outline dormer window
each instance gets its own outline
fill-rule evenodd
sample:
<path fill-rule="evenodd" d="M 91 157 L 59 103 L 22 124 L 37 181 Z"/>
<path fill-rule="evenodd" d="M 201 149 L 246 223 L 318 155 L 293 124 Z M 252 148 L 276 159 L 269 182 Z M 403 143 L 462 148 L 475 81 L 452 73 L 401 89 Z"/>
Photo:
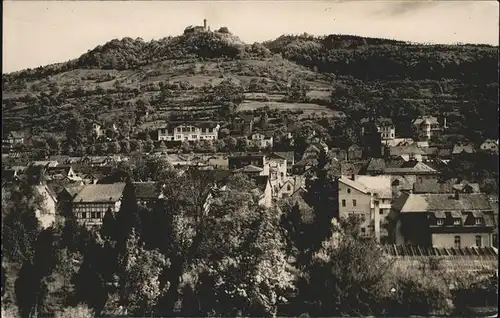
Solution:
<path fill-rule="evenodd" d="M 456 225 L 460 225 L 461 223 L 459 218 L 454 218 L 453 220 L 453 224 Z"/>
<path fill-rule="evenodd" d="M 444 224 L 444 220 L 442 218 L 438 218 L 437 221 L 437 225 L 443 225 Z"/>
<path fill-rule="evenodd" d="M 477 225 L 481 225 L 482 223 L 482 219 L 480 218 L 475 218 L 475 224 Z"/>

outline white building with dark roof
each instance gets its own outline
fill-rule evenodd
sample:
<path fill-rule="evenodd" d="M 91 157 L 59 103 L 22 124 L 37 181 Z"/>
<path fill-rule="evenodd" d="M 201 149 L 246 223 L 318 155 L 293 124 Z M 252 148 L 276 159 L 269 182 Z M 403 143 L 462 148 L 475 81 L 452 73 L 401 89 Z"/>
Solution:
<path fill-rule="evenodd" d="M 486 151 L 496 153 L 498 153 L 499 147 L 499 140 L 487 139 L 480 145 L 480 149 L 483 151 Z"/>
<path fill-rule="evenodd" d="M 220 128 L 219 124 L 212 122 L 172 122 L 163 127 L 158 130 L 158 141 L 185 141 L 208 140 L 214 140 L 218 139 L 218 133 Z"/>
<path fill-rule="evenodd" d="M 412 124 L 413 129 L 417 138 L 427 140 L 425 139 L 430 139 L 440 133 L 442 129 L 437 117 L 431 116 L 420 116 L 413 121 Z"/>
<path fill-rule="evenodd" d="M 381 225 L 386 216 L 389 214 L 392 194 L 391 187 L 391 179 L 387 176 L 379 176 L 375 177 L 365 176 L 354 176 L 342 176 L 336 180 L 337 184 L 339 208 L 339 218 L 347 218 L 351 216 L 357 217 L 361 219 L 360 229 L 362 234 L 368 236 L 373 236 L 379 241 L 386 241 L 387 233 L 381 233 Z"/>
<path fill-rule="evenodd" d="M 487 196 L 479 193 L 465 194 L 455 189 L 455 193 L 441 193 L 423 194 L 403 193 L 398 199 L 393 202 L 390 216 L 392 237 L 396 244 L 408 244 L 431 247 L 461 248 L 466 247 L 490 247 L 495 245 L 496 239 L 495 235 L 497 226 L 493 209 Z"/>

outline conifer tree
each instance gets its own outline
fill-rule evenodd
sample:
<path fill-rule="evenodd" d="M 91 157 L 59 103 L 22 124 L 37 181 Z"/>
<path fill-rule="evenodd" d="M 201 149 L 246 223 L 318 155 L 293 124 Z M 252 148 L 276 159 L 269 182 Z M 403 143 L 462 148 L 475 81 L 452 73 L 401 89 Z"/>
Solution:
<path fill-rule="evenodd" d="M 111 209 L 112 208 L 108 208 L 104 216 L 102 225 L 101 230 L 102 237 L 106 239 L 110 239 L 114 240 L 116 239 L 115 235 L 116 223 L 115 218 Z"/>
<path fill-rule="evenodd" d="M 116 225 L 115 232 L 118 250 L 119 254 L 123 253 L 125 248 L 125 243 L 134 228 L 135 228 L 138 233 L 140 233 L 140 219 L 138 213 L 138 207 L 136 195 L 134 186 L 132 182 L 128 181 L 124 189 L 120 209 L 116 217 Z"/>

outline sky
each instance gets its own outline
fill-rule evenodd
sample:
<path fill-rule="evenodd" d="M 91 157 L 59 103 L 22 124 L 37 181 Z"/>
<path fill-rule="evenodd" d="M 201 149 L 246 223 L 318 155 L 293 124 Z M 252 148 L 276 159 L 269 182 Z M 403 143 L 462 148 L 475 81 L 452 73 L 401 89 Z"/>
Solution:
<path fill-rule="evenodd" d="M 3 1 L 3 51 L 2 68 L 4 73 L 75 59 L 86 52 L 115 38 L 132 37 L 147 40 L 179 35 L 187 25 L 201 25 L 205 17 L 212 30 L 224 26 L 247 43 L 259 42 L 276 38 L 283 34 L 300 34 L 305 32 L 316 35 L 343 34 L 387 38 L 414 42 L 450 44 L 459 42 L 498 45 L 499 29 L 499 3 L 495 1 L 350 1 L 343 0 L 330 1 L 265 1 L 227 1 Z"/>

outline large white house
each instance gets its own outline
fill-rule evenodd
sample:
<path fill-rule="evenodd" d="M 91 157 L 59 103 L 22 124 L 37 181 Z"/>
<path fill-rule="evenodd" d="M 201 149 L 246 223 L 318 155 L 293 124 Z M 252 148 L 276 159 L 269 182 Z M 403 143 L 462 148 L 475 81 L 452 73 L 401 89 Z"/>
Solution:
<path fill-rule="evenodd" d="M 158 141 L 185 141 L 208 140 L 214 140 L 218 139 L 218 133 L 220 128 L 219 124 L 211 122 L 204 122 L 192 123 L 183 122 L 181 123 L 168 123 L 165 127 L 158 129 Z"/>

